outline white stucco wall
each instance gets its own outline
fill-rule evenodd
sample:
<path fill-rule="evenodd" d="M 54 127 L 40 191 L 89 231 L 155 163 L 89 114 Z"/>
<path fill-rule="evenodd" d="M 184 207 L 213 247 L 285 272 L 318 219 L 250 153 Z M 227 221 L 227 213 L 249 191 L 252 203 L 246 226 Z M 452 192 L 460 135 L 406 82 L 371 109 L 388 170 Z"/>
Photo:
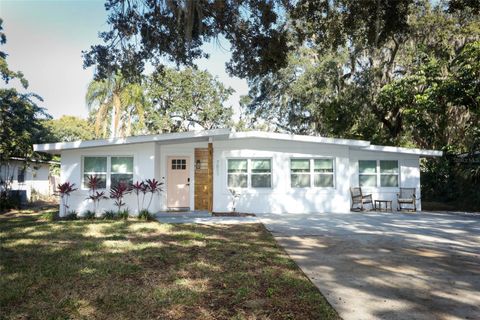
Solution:
<path fill-rule="evenodd" d="M 361 160 L 398 160 L 399 168 L 399 187 L 370 187 L 362 187 L 362 191 L 366 194 L 372 194 L 373 200 L 392 200 L 394 209 L 397 208 L 397 195 L 400 187 L 412 187 L 416 188 L 417 204 L 417 210 L 421 211 L 421 203 L 420 196 L 421 192 L 420 187 L 420 179 L 419 156 L 395 153 L 366 151 L 350 150 L 350 183 L 353 188 L 359 186 L 358 161 Z"/>
<path fill-rule="evenodd" d="M 251 188 L 241 189 L 241 195 L 236 206 L 237 211 L 257 213 L 281 213 L 348 212 L 350 208 L 350 186 L 358 186 L 358 160 L 398 160 L 400 169 L 399 180 L 400 187 L 417 187 L 417 196 L 420 197 L 420 176 L 418 156 L 395 153 L 353 150 L 344 145 L 339 145 L 305 142 L 285 141 L 256 138 L 221 141 L 213 141 L 214 156 L 213 161 L 213 195 L 214 199 L 213 210 L 219 212 L 232 210 L 232 197 L 227 187 L 227 158 L 272 158 L 272 188 Z M 94 209 L 91 201 L 86 200 L 89 191 L 81 188 L 82 174 L 82 156 L 134 156 L 134 182 L 154 178 L 165 183 L 164 192 L 153 200 L 150 211 L 168 210 L 166 205 L 168 180 L 167 169 L 167 160 L 169 156 L 181 156 L 189 158 L 190 192 L 190 208 L 194 210 L 194 148 L 208 148 L 208 141 L 191 143 L 158 143 L 152 142 L 136 144 L 89 148 L 63 151 L 61 163 L 61 182 L 69 181 L 75 183 L 79 190 L 73 193 L 70 200 L 70 209 L 79 213 Z M 292 188 L 290 178 L 290 158 L 334 158 L 334 188 Z M 395 201 L 398 188 L 382 188 L 364 188 L 365 193 L 372 193 L 374 199 L 390 199 Z M 132 213 L 137 213 L 137 206 L 135 194 L 126 195 L 125 202 Z M 98 212 L 114 209 L 113 200 L 101 200 Z M 421 208 L 419 200 L 417 208 Z"/>
<path fill-rule="evenodd" d="M 322 212 L 347 212 L 350 206 L 348 175 L 349 170 L 348 147 L 338 145 L 258 139 L 244 139 L 229 141 L 219 141 L 214 143 L 214 211 L 230 211 L 233 205 L 232 198 L 227 187 L 227 158 L 272 158 L 272 188 L 253 188 L 241 189 L 242 194 L 236 204 L 236 211 L 259 213 L 280 213 L 284 212 L 295 213 Z M 290 180 L 290 158 L 322 158 L 334 158 L 335 176 L 334 188 L 292 188 Z"/>
<path fill-rule="evenodd" d="M 82 156 L 134 156 L 134 172 L 133 181 L 141 181 L 145 179 L 149 179 L 156 178 L 155 171 L 155 161 L 156 147 L 154 142 L 148 143 L 112 146 L 71 150 L 66 150 L 61 153 L 61 183 L 68 181 L 75 184 L 78 190 L 72 193 L 69 202 L 69 210 L 73 210 L 80 214 L 88 210 L 93 210 L 93 205 L 91 201 L 86 199 L 89 193 L 88 189 L 82 188 Z M 133 214 L 138 214 L 136 197 L 133 193 L 125 196 L 126 205 Z M 101 200 L 100 204 L 98 208 L 98 212 L 114 209 L 114 200 L 109 199 L 107 200 Z M 157 211 L 160 209 L 158 196 L 155 196 L 149 211 Z M 109 197 L 109 190 L 100 190 L 105 192 Z M 63 216 L 63 212 L 59 213 Z"/>

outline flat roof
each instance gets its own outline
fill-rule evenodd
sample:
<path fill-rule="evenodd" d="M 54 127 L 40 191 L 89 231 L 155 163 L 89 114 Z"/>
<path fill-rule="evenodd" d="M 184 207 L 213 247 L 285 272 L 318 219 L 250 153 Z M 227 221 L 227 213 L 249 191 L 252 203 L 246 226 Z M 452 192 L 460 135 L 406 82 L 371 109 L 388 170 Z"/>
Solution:
<path fill-rule="evenodd" d="M 153 135 L 134 136 L 123 138 L 67 142 L 62 142 L 43 144 L 37 144 L 33 145 L 34 151 L 52 153 L 59 153 L 63 150 L 90 148 L 130 144 L 154 142 L 169 143 L 180 143 L 204 141 L 244 139 L 252 138 L 315 143 L 338 145 L 348 146 L 358 150 L 401 153 L 422 156 L 442 156 L 442 151 L 431 150 L 371 145 L 369 141 L 362 140 L 344 139 L 314 136 L 256 131 L 236 132 L 230 129 L 215 129 L 210 130 L 193 131 L 177 133 L 169 133 Z"/>

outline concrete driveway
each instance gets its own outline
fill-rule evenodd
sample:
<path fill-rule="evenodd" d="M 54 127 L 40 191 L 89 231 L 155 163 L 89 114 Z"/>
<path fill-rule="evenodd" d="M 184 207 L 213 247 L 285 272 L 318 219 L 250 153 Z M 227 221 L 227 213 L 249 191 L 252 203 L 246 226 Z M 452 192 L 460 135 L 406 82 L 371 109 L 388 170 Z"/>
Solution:
<path fill-rule="evenodd" d="M 344 319 L 480 319 L 480 217 L 468 217 L 450 214 L 426 213 L 409 214 L 399 213 L 346 213 L 342 214 L 274 215 L 263 215 L 259 218 L 273 234 L 277 240 L 310 278 Z"/>

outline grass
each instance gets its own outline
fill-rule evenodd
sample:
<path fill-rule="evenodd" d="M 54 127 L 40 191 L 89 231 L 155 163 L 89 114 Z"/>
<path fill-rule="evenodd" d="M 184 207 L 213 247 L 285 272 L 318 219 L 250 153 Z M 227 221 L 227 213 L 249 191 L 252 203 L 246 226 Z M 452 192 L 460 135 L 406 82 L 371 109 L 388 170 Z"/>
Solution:
<path fill-rule="evenodd" d="M 277 244 L 268 231 L 260 224 L 223 226 L 161 224 L 155 221 L 114 221 L 96 220 L 48 221 L 49 210 L 36 212 L 24 211 L 9 213 L 0 216 L 0 319 L 249 319 L 339 319 L 336 313 L 316 288 Z"/>

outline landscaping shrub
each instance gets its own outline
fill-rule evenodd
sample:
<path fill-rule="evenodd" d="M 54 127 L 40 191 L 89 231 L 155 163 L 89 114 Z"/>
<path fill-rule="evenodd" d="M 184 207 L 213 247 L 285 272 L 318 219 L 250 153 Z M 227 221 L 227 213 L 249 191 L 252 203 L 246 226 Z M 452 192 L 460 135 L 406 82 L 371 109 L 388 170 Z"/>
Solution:
<path fill-rule="evenodd" d="M 95 217 L 95 212 L 90 210 L 88 210 L 83 213 L 82 218 L 88 220 L 93 220 Z"/>
<path fill-rule="evenodd" d="M 113 220 L 117 218 L 117 213 L 113 210 L 108 210 L 104 212 L 103 217 L 104 219 L 109 220 Z"/>
<path fill-rule="evenodd" d="M 138 216 L 138 218 L 139 220 L 143 220 L 147 221 L 154 220 L 154 217 L 148 210 L 144 209 L 145 210 L 141 210 Z"/>
<path fill-rule="evenodd" d="M 72 210 L 73 211 L 69 211 L 63 219 L 66 220 L 76 220 L 78 219 L 78 215 L 76 211 Z"/>
<path fill-rule="evenodd" d="M 127 209 L 123 209 L 125 210 L 119 211 L 117 215 L 119 219 L 123 220 L 127 220 L 129 218 L 130 214 L 129 210 Z"/>

